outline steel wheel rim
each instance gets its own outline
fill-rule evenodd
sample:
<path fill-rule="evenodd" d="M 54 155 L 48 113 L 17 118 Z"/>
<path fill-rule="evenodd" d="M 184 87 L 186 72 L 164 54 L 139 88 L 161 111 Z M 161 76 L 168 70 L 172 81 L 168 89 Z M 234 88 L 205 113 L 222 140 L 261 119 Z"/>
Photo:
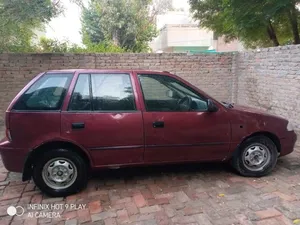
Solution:
<path fill-rule="evenodd" d="M 259 171 L 261 170 L 270 162 L 271 158 L 270 150 L 264 145 L 256 143 L 247 148 L 245 152 L 244 150 L 243 156 L 243 160 L 242 158 L 243 164 L 248 170 L 253 171 Z"/>
<path fill-rule="evenodd" d="M 48 186 L 54 189 L 64 189 L 70 187 L 75 181 L 77 177 L 77 169 L 74 163 L 70 160 L 66 158 L 60 157 L 59 158 L 55 158 L 50 160 L 44 165 L 42 173 L 42 177 L 47 186 Z"/>

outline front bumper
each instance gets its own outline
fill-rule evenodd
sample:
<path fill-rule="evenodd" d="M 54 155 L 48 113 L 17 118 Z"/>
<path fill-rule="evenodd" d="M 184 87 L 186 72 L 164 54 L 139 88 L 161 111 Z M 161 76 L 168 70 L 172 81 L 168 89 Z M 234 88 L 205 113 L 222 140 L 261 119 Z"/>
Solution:
<path fill-rule="evenodd" d="M 294 150 L 295 144 L 297 140 L 297 136 L 295 132 L 294 131 L 290 131 L 286 137 L 281 139 L 280 140 L 281 147 L 280 156 L 284 156 L 289 154 Z"/>
<path fill-rule="evenodd" d="M 27 149 L 18 148 L 14 148 L 11 143 L 7 139 L 3 139 L 0 143 L 0 152 L 3 163 L 5 167 L 8 171 L 15 172 L 22 172 L 27 155 L 28 151 Z"/>

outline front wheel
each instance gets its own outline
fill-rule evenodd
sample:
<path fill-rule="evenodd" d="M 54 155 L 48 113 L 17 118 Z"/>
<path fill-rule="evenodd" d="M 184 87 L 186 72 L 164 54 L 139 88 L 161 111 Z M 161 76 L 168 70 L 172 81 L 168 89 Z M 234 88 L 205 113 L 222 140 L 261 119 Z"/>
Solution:
<path fill-rule="evenodd" d="M 55 197 L 61 197 L 76 193 L 82 190 L 86 186 L 87 182 L 87 166 L 85 161 L 77 154 L 69 150 L 65 149 L 56 149 L 45 152 L 34 165 L 33 172 L 33 179 L 35 183 L 40 189 L 40 190 L 49 195 Z"/>
<path fill-rule="evenodd" d="M 237 151 L 234 155 L 232 159 L 232 163 L 234 168 L 243 176 L 258 177 L 264 176 L 270 173 L 274 168 L 277 162 L 278 155 L 278 151 L 276 146 L 272 140 L 267 137 L 263 136 L 256 136 L 249 138 L 241 144 Z"/>

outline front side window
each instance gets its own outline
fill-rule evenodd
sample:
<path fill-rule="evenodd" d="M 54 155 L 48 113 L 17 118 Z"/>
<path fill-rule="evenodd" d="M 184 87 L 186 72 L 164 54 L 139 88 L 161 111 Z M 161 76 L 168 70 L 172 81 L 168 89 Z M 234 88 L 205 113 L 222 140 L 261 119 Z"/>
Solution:
<path fill-rule="evenodd" d="M 131 111 L 136 110 L 132 86 L 129 74 L 80 74 L 73 93 L 69 107 L 69 110 L 74 111 L 89 111 L 93 110 L 96 111 Z"/>
<path fill-rule="evenodd" d="M 32 85 L 19 99 L 12 109 L 17 110 L 60 110 L 65 96 L 68 88 L 70 84 L 73 74 L 45 74 Z"/>
<path fill-rule="evenodd" d="M 144 97 L 145 106 L 147 111 L 166 111 L 164 112 L 173 111 L 181 111 L 185 112 L 190 111 L 207 111 L 207 102 L 204 97 L 201 96 L 191 88 L 186 85 L 178 80 L 174 78 L 166 76 L 158 75 L 139 75 L 139 79 Z"/>

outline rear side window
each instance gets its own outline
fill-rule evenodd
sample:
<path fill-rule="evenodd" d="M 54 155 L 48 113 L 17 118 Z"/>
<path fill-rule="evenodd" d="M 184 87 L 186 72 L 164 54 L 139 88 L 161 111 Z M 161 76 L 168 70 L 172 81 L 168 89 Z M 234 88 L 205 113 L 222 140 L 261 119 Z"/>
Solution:
<path fill-rule="evenodd" d="M 32 85 L 19 99 L 12 109 L 16 110 L 60 110 L 65 96 L 71 81 L 73 74 L 45 74 Z"/>
<path fill-rule="evenodd" d="M 97 111 L 128 111 L 135 110 L 135 106 L 132 87 L 129 75 L 127 74 L 91 74 L 93 103 L 93 109 Z"/>
<path fill-rule="evenodd" d="M 129 74 L 80 74 L 75 87 L 74 90 L 69 107 L 70 112 L 71 111 L 132 111 L 136 110 L 132 86 Z"/>
<path fill-rule="evenodd" d="M 73 92 L 71 100 L 69 106 L 69 110 L 72 111 L 90 111 L 91 109 L 90 89 L 90 78 L 88 74 L 80 74 Z"/>

